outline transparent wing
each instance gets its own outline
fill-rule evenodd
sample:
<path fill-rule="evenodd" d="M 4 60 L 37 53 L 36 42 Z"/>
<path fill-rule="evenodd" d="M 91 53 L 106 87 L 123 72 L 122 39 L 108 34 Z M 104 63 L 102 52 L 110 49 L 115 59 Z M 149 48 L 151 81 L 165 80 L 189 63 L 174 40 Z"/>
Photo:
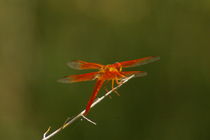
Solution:
<path fill-rule="evenodd" d="M 58 80 L 58 82 L 65 83 L 70 83 L 79 82 L 86 81 L 95 80 L 97 78 L 98 74 L 98 72 L 93 72 L 89 73 L 77 75 L 74 75 L 66 76 L 63 78 Z"/>
<path fill-rule="evenodd" d="M 73 60 L 75 61 L 68 62 L 67 65 L 71 68 L 79 70 L 90 69 L 99 69 L 103 67 L 104 66 L 100 64 L 87 62 L 79 60 Z"/>
<path fill-rule="evenodd" d="M 157 61 L 161 58 L 157 56 L 150 56 L 148 57 L 142 58 L 134 60 L 120 62 L 121 66 L 125 68 L 130 67 L 134 67 L 150 63 L 156 61 Z"/>

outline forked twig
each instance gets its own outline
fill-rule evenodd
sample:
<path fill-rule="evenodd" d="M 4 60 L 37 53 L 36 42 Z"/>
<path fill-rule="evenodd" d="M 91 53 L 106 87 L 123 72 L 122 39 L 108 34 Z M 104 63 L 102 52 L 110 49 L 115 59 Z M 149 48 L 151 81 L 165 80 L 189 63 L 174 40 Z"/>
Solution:
<path fill-rule="evenodd" d="M 72 124 L 75 121 L 80 118 L 83 118 L 89 122 L 94 124 L 95 125 L 97 124 L 83 115 L 85 112 L 85 110 L 84 110 L 81 112 L 76 116 L 69 120 L 68 118 L 65 123 L 59 128 L 50 134 L 47 133 L 50 131 L 51 127 L 49 127 L 45 133 L 44 132 L 42 140 L 47 140 L 49 139 L 64 129 L 68 126 Z M 96 104 L 97 104 L 102 101 L 105 97 L 109 95 L 114 91 L 120 87 L 132 78 L 135 76 L 133 75 L 131 75 L 131 76 L 124 79 L 120 82 L 121 83 L 109 91 L 103 96 L 99 98 L 97 98 L 91 106 L 92 109 Z"/>

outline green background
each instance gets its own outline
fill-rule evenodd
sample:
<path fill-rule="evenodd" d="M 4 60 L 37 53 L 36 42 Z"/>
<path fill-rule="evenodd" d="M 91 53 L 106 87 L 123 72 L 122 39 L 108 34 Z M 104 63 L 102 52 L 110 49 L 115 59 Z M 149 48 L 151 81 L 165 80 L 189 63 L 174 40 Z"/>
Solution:
<path fill-rule="evenodd" d="M 97 122 L 95 126 L 86 121 L 78 121 L 54 137 L 53 140 L 99 140 L 116 139 L 125 140 L 129 139 L 134 140 L 210 140 L 210 134 L 210 38 L 210 0 L 204 0 L 102 0 L 4 0 L 0 0 L 0 140 L 40 140 L 44 132 L 50 125 L 53 130 L 64 124 L 65 118 L 74 116 L 84 108 L 91 93 L 95 82 L 86 82 L 71 84 L 63 84 L 55 82 L 66 75 L 86 73 L 91 71 L 79 71 L 70 69 L 65 65 L 69 61 L 77 59 L 104 64 L 109 64 L 122 61 L 136 59 L 148 56 L 161 56 L 161 61 L 128 70 L 140 70 L 148 72 L 148 77 L 132 79 L 118 90 L 121 96 L 112 95 L 112 99 L 106 99 L 90 111 L 89 118 Z M 105 93 L 101 90 L 100 96 Z"/>

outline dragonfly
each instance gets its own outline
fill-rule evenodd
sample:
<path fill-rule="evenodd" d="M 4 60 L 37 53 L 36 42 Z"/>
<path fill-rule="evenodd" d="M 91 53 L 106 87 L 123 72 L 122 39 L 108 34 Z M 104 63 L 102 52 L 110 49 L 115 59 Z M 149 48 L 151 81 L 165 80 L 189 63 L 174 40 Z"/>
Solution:
<path fill-rule="evenodd" d="M 120 62 L 117 62 L 113 64 L 104 65 L 96 63 L 88 62 L 79 60 L 75 60 L 68 63 L 67 64 L 70 68 L 78 70 L 81 70 L 94 69 L 99 71 L 82 74 L 66 76 L 58 81 L 64 83 L 71 83 L 87 81 L 96 80 L 96 83 L 91 96 L 86 106 L 86 107 L 85 111 L 83 115 L 87 115 L 90 110 L 91 106 L 92 105 L 100 90 L 105 81 L 107 82 L 111 81 L 112 83 L 112 88 L 114 88 L 114 84 L 120 84 L 121 80 L 132 75 L 134 75 L 134 77 L 142 77 L 147 75 L 147 72 L 141 71 L 123 71 L 123 68 L 127 68 L 139 66 L 150 63 L 156 61 L 160 59 L 160 57 L 156 56 L 148 56 L 150 57 L 146 57 L 138 59 Z"/>

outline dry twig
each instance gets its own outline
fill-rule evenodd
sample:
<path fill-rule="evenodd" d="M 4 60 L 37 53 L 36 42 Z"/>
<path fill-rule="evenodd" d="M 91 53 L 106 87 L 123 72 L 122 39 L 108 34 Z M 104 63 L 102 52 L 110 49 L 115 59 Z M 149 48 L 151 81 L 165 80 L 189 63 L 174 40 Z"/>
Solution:
<path fill-rule="evenodd" d="M 49 139 L 64 129 L 75 121 L 80 118 L 83 118 L 89 122 L 95 125 L 96 125 L 96 123 L 92 121 L 83 115 L 85 111 L 84 109 L 83 111 L 73 118 L 71 119 L 67 119 L 63 125 L 59 128 L 50 134 L 48 134 L 51 128 L 50 126 L 45 133 L 44 132 L 42 140 L 47 140 Z M 131 75 L 131 76 L 124 79 L 120 82 L 121 83 L 109 91 L 103 96 L 99 98 L 97 98 L 91 106 L 92 109 L 96 104 L 97 104 L 102 101 L 105 97 L 109 95 L 114 91 L 120 87 L 132 78 L 135 76 L 133 75 Z"/>

